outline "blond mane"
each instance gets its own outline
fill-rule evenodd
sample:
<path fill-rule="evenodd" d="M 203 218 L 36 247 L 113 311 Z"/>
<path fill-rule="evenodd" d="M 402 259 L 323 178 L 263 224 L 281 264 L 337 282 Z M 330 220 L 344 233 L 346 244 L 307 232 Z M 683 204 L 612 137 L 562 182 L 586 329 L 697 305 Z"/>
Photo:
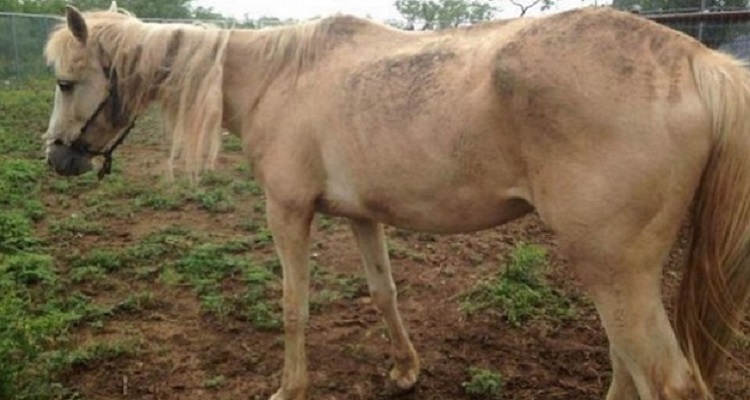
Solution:
<path fill-rule="evenodd" d="M 171 140 L 169 171 L 172 176 L 176 160 L 194 178 L 203 170 L 213 168 L 220 149 L 223 111 L 222 93 L 223 67 L 227 45 L 232 31 L 205 24 L 181 24 L 145 23 L 126 11 L 98 11 L 84 13 L 89 33 L 87 44 L 87 56 L 95 56 L 117 73 L 118 90 L 125 113 L 133 117 L 142 114 L 154 100 L 160 101 L 165 121 L 166 132 Z M 340 15 L 291 25 L 261 29 L 247 39 L 248 61 L 261 75 L 260 84 L 263 90 L 273 80 L 283 74 L 295 80 L 327 51 L 365 29 L 395 30 L 364 19 Z M 76 59 L 72 50 L 80 45 L 62 22 L 51 34 L 44 52 L 49 63 L 68 66 L 77 64 L 86 65 L 86 59 Z"/>
<path fill-rule="evenodd" d="M 350 40 L 354 35 L 369 30 L 376 30 L 397 32 L 395 29 L 353 16 L 339 14 L 321 19 L 310 20 L 293 25 L 289 25 L 260 29 L 247 45 L 255 52 L 255 60 L 263 63 L 263 69 L 277 73 L 284 72 L 295 78 L 306 70 L 328 52 L 344 41 Z"/>
<path fill-rule="evenodd" d="M 196 176 L 203 169 L 213 168 L 221 143 L 223 63 L 229 32 L 207 25 L 144 23 L 126 12 L 97 11 L 84 14 L 88 28 L 87 57 L 97 56 L 105 67 L 110 67 L 118 76 L 118 91 L 124 112 L 132 118 L 144 113 L 153 100 L 160 100 L 165 122 L 166 131 L 171 140 L 169 171 L 173 171 L 175 161 L 179 160 L 191 176 Z M 51 34 L 44 52 L 49 64 L 85 64 L 86 60 L 75 59 L 76 40 L 63 22 Z"/>

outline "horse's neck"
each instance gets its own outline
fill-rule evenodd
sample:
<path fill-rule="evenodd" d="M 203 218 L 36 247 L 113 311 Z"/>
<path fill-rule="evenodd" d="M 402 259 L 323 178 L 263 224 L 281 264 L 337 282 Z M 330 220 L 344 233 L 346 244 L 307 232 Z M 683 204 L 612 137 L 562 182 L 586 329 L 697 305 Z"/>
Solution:
<path fill-rule="evenodd" d="M 266 90 L 274 81 L 281 72 L 277 65 L 268 62 L 263 56 L 265 43 L 262 39 L 263 32 L 252 30 L 236 30 L 231 33 L 227 47 L 224 65 L 223 83 L 224 125 L 230 132 L 238 134 L 244 121 L 250 118 L 255 111 L 255 107 L 260 101 Z"/>

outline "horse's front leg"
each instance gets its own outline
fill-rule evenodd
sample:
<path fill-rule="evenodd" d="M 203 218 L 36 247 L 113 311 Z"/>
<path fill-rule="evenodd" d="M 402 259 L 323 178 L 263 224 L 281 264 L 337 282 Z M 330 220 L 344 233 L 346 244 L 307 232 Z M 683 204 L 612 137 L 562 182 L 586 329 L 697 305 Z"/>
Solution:
<path fill-rule="evenodd" d="M 310 278 L 308 249 L 309 251 L 310 227 L 314 210 L 287 207 L 269 197 L 267 201 L 267 220 L 282 267 L 283 275 L 283 313 L 285 341 L 285 348 L 283 372 L 281 386 L 271 400 L 302 400 L 306 398 L 309 384 L 305 346 L 305 334 L 309 313 L 309 292 Z"/>
<path fill-rule="evenodd" d="M 362 256 L 364 268 L 368 284 L 374 304 L 381 313 L 386 324 L 391 341 L 395 365 L 391 371 L 390 378 L 399 390 L 404 391 L 412 389 L 415 385 L 419 375 L 420 365 L 418 356 L 410 340 L 397 308 L 397 291 L 392 276 L 383 227 L 382 224 L 367 220 L 351 220 L 351 226 Z"/>

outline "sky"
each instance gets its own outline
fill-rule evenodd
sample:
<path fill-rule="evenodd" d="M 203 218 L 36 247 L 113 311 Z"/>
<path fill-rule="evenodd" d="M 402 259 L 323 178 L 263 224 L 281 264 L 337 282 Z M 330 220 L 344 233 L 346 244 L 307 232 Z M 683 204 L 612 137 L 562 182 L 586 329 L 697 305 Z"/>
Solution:
<path fill-rule="evenodd" d="M 383 21 L 389 19 L 400 19 L 400 15 L 393 5 L 394 0 L 194 0 L 193 5 L 198 6 L 211 7 L 219 13 L 241 19 L 247 13 L 252 20 L 263 16 L 302 20 L 310 18 L 330 15 L 339 12 L 364 17 L 369 15 L 376 20 Z M 527 16 L 547 14 L 593 4 L 594 0 L 556 0 L 556 5 L 544 12 L 540 12 L 538 6 L 527 12 Z M 498 17 L 518 17 L 519 9 L 506 0 L 501 0 L 496 2 L 502 10 Z M 611 1 L 603 0 L 599 4 L 611 3 Z M 534 0 L 517 0 L 522 3 Z"/>

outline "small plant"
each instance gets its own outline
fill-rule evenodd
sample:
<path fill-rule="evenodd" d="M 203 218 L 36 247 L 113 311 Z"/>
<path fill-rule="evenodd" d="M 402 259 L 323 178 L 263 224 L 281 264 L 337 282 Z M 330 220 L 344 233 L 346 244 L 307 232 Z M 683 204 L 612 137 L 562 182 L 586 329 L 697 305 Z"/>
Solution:
<path fill-rule="evenodd" d="M 519 326 L 524 322 L 532 318 L 550 317 L 564 319 L 573 315 L 573 308 L 570 300 L 560 293 L 546 285 L 542 277 L 541 269 L 546 265 L 546 252 L 542 247 L 521 244 L 516 247 L 511 255 L 511 260 L 499 274 L 492 279 L 482 282 L 476 287 L 462 296 L 462 309 L 469 314 L 488 309 L 497 310 L 514 326 Z"/>
<path fill-rule="evenodd" d="M 204 382 L 204 388 L 209 389 L 218 389 L 224 386 L 226 380 L 224 376 L 222 375 L 218 375 L 218 376 L 208 379 Z"/>
<path fill-rule="evenodd" d="M 81 216 L 71 216 L 71 217 L 53 222 L 50 226 L 50 231 L 57 236 L 68 237 L 79 235 L 98 235 L 103 233 L 104 229 L 101 224 L 89 221 Z"/>
<path fill-rule="evenodd" d="M 31 236 L 31 225 L 29 220 L 22 215 L 14 212 L 4 212 L 0 214 L 0 253 L 9 254 L 29 249 L 37 244 L 38 240 Z"/>
<path fill-rule="evenodd" d="M 137 353 L 140 343 L 135 340 L 127 340 L 129 341 L 106 342 L 102 342 L 80 348 L 66 355 L 64 362 L 68 368 L 73 367 L 90 366 L 95 363 L 104 361 L 117 359 L 123 357 L 133 356 Z"/>
<path fill-rule="evenodd" d="M 113 272 L 121 269 L 128 263 L 127 255 L 122 253 L 111 250 L 100 249 L 96 249 L 83 256 L 74 256 L 70 261 L 71 266 L 76 269 L 82 268 L 91 269 L 97 269 L 108 272 Z"/>
<path fill-rule="evenodd" d="M 179 196 L 178 194 L 166 192 L 147 192 L 135 198 L 135 206 L 145 208 L 150 208 L 154 210 L 179 210 L 184 203 L 184 199 Z"/>
<path fill-rule="evenodd" d="M 501 374 L 499 373 L 484 369 L 473 367 L 469 368 L 469 379 L 461 384 L 466 394 L 476 398 L 493 399 L 500 399 L 502 395 L 504 387 L 504 380 Z"/>
<path fill-rule="evenodd" d="M 234 211 L 235 208 L 233 200 L 226 190 L 222 188 L 209 188 L 211 189 L 198 191 L 194 196 L 194 198 L 202 208 L 212 213 L 225 213 Z"/>
<path fill-rule="evenodd" d="M 112 312 L 113 314 L 118 312 L 129 313 L 135 313 L 144 310 L 156 308 L 156 302 L 152 292 L 147 291 L 134 294 L 128 297 L 113 307 Z"/>
<path fill-rule="evenodd" d="M 238 306 L 240 317 L 249 321 L 258 329 L 271 330 L 281 327 L 280 312 L 276 306 L 269 304 L 266 297 L 268 285 L 278 278 L 268 269 L 262 266 L 252 265 L 244 270 L 244 281 L 246 288 L 242 296 L 240 297 Z"/>

